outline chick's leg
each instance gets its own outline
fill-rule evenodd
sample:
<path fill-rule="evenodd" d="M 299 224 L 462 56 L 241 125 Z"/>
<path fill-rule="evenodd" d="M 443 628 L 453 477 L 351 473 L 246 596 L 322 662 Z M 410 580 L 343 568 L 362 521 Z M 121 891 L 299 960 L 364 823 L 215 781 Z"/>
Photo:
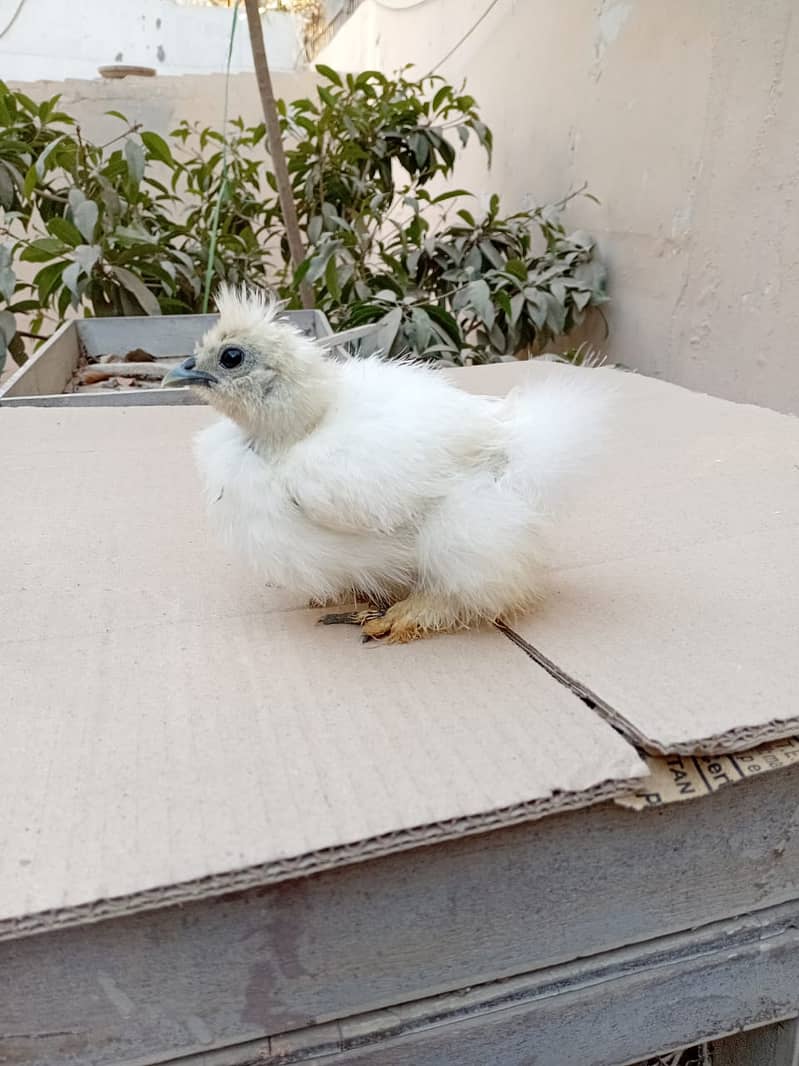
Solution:
<path fill-rule="evenodd" d="M 369 608 L 352 611 L 326 614 L 319 619 L 319 623 L 325 625 L 331 625 L 346 624 L 363 626 L 368 622 L 383 617 L 382 610 L 375 608 Z"/>
<path fill-rule="evenodd" d="M 459 627 L 458 619 L 453 611 L 429 593 L 414 592 L 391 607 L 378 617 L 365 620 L 363 624 L 364 639 L 380 639 L 389 644 L 406 643 Z"/>
<path fill-rule="evenodd" d="M 386 598 L 356 590 L 353 597 L 348 601 L 356 605 L 368 605 L 364 608 L 356 607 L 356 609 L 348 611 L 323 615 L 318 621 L 322 624 L 327 625 L 342 624 L 363 625 L 367 622 L 379 618 L 389 608 L 391 601 Z M 339 599 L 331 602 L 312 604 L 312 606 L 328 607 L 338 605 L 343 601 Z"/>

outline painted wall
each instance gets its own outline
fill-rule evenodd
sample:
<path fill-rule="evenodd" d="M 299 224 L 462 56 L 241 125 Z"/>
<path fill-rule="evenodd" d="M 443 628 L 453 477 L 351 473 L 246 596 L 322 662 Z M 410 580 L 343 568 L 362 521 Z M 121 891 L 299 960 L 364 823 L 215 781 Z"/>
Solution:
<path fill-rule="evenodd" d="M 585 181 L 603 204 L 577 203 L 570 211 L 571 221 L 596 233 L 612 274 L 610 356 L 641 371 L 708 392 L 799 413 L 799 7 L 791 0 L 499 0 L 460 46 L 456 43 L 487 9 L 487 0 L 406 0 L 366 0 L 319 58 L 346 71 L 374 67 L 388 71 L 412 61 L 420 74 L 441 63 L 440 72 L 456 82 L 465 77 L 495 135 L 495 162 L 489 175 L 478 155 L 470 153 L 457 176 L 458 185 L 501 192 L 507 208 L 553 199 Z"/>
<path fill-rule="evenodd" d="M 0 0 L 0 76 L 3 80 L 34 81 L 42 79 L 97 78 L 97 67 L 117 63 L 152 67 L 165 75 L 224 72 L 232 14 L 225 8 L 181 5 L 172 0 L 84 0 L 70 4 L 60 0 Z M 286 12 L 271 12 L 264 16 L 264 30 L 271 66 L 276 70 L 293 70 L 303 62 L 302 26 L 296 17 Z M 245 17 L 241 14 L 234 42 L 233 71 L 253 70 Z"/>
<path fill-rule="evenodd" d="M 40 81 L 32 84 L 9 82 L 12 88 L 20 89 L 38 101 L 60 94 L 60 108 L 76 119 L 90 140 L 102 143 L 120 132 L 121 122 L 106 113 L 111 110 L 119 111 L 132 121 L 165 136 L 183 119 L 222 128 L 224 109 L 225 75 L 216 75 L 145 78 L 131 77 L 120 80 L 92 80 Z M 229 118 L 241 117 L 250 125 L 264 120 L 254 74 L 232 75 L 229 88 Z M 309 95 L 316 80 L 316 73 L 305 71 L 275 72 L 273 82 L 276 96 L 290 100 Z"/>

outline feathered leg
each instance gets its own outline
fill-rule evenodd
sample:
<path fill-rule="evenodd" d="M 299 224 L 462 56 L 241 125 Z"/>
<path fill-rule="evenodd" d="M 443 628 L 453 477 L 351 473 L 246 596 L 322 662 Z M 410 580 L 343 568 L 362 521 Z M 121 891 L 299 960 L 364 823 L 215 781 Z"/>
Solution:
<path fill-rule="evenodd" d="M 456 610 L 429 593 L 417 590 L 395 604 L 378 617 L 366 619 L 363 624 L 364 640 L 379 639 L 389 644 L 401 644 L 428 637 L 435 634 L 463 627 L 463 620 Z"/>
<path fill-rule="evenodd" d="M 326 625 L 342 624 L 363 625 L 367 622 L 381 617 L 388 610 L 392 601 L 388 598 L 362 592 L 356 591 L 350 602 L 357 605 L 366 604 L 365 608 L 343 612 L 326 614 L 319 619 L 319 623 Z M 311 607 L 327 607 L 341 604 L 343 598 L 338 598 L 324 603 L 311 601 Z"/>

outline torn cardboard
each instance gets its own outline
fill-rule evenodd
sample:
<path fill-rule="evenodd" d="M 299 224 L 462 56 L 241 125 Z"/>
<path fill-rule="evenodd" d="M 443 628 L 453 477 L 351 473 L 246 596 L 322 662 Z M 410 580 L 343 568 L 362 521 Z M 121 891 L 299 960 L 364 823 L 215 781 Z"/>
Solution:
<path fill-rule="evenodd" d="M 641 747 L 652 753 L 714 754 L 744 750 L 768 740 L 799 733 L 795 696 L 799 686 L 799 419 L 760 408 L 726 402 L 632 374 L 526 362 L 454 372 L 456 380 L 473 391 L 502 394 L 511 385 L 552 373 L 612 375 L 618 394 L 607 460 L 591 467 L 591 478 L 572 520 L 556 528 L 557 567 L 551 595 L 541 609 L 513 624 L 533 656 L 551 662 L 561 680 L 592 700 L 602 714 Z"/>
<path fill-rule="evenodd" d="M 4 556 L 0 658 L 5 703 L 0 768 L 0 935 L 9 936 L 269 882 L 599 801 L 629 790 L 646 769 L 633 748 L 568 690 L 530 663 L 498 632 L 473 633 L 402 647 L 363 647 L 357 630 L 319 627 L 317 615 L 285 594 L 261 587 L 225 553 L 209 533 L 191 455 L 192 434 L 215 416 L 205 407 L 83 409 L 10 408 L 0 412 L 0 522 Z"/>
<path fill-rule="evenodd" d="M 623 807 L 637 811 L 703 797 L 752 777 L 782 769 L 799 762 L 799 737 L 788 737 L 761 745 L 748 751 L 728 754 L 695 756 L 675 754 L 663 757 L 644 755 L 649 774 L 634 791 L 616 798 L 614 802 Z"/>

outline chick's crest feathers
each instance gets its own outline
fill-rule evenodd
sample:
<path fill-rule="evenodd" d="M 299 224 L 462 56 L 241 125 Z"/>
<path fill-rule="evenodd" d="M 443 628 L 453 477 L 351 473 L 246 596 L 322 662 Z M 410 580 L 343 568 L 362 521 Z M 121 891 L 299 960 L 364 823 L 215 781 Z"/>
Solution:
<path fill-rule="evenodd" d="M 244 285 L 234 286 L 222 283 L 217 292 L 215 302 L 220 318 L 220 323 L 228 333 L 248 332 L 273 322 L 283 306 L 274 294 Z"/>

